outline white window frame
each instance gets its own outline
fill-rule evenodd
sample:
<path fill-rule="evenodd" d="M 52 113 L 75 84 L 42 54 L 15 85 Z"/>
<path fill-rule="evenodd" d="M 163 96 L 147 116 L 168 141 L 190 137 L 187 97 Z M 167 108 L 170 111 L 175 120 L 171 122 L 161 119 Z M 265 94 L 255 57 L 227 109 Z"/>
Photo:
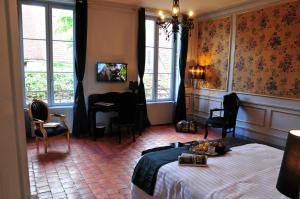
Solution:
<path fill-rule="evenodd" d="M 159 27 L 156 23 L 156 17 L 150 16 L 146 16 L 146 20 L 150 20 L 154 21 L 155 26 L 154 41 L 154 64 L 153 75 L 152 90 L 153 98 L 151 99 L 147 99 L 147 103 L 160 102 L 167 102 L 169 101 L 173 102 L 177 99 L 175 99 L 176 93 L 175 95 L 176 88 L 175 90 L 176 82 L 176 68 L 178 63 L 176 54 L 177 56 L 178 43 L 179 37 L 177 37 L 177 41 L 173 42 L 173 37 L 172 40 L 173 44 L 172 49 L 172 61 L 171 65 L 172 65 L 171 69 L 170 90 L 170 98 L 160 99 L 159 100 L 157 96 L 158 90 L 158 68 L 159 62 L 158 58 L 159 48 Z M 161 34 L 165 35 L 165 32 Z M 146 45 L 145 48 L 147 47 Z"/>
<path fill-rule="evenodd" d="M 75 4 L 73 3 L 52 1 L 30 0 L 18 0 L 19 27 L 20 33 L 19 32 L 20 40 L 20 56 L 22 72 L 21 77 L 22 75 L 23 97 L 24 106 L 27 106 L 26 100 L 25 81 L 24 58 L 23 37 L 22 14 L 22 5 L 26 5 L 41 6 L 45 7 L 45 13 L 46 41 L 47 75 L 47 97 L 48 102 L 47 103 L 49 107 L 64 106 L 72 106 L 74 102 L 66 103 L 55 103 L 54 96 L 54 92 L 53 69 L 53 48 L 52 25 L 52 8 L 64 9 L 73 11 L 73 57 L 75 57 L 75 15 Z M 75 92 L 77 81 L 75 74 L 75 59 L 73 62 L 73 80 L 74 98 L 75 96 Z"/>

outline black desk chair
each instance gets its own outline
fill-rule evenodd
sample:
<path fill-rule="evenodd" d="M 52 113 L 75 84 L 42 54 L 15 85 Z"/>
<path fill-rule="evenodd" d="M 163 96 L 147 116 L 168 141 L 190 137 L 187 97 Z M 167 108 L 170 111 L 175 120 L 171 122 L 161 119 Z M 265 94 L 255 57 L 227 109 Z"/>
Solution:
<path fill-rule="evenodd" d="M 47 153 L 48 144 L 48 140 L 55 137 L 60 136 L 66 136 L 67 138 L 68 146 L 68 150 L 70 150 L 70 132 L 65 119 L 65 115 L 59 114 L 50 114 L 48 107 L 46 103 L 40 100 L 33 100 L 33 101 L 29 106 L 29 116 L 34 126 L 34 131 L 36 138 L 37 149 L 39 150 L 39 141 L 40 139 L 44 141 L 45 149 L 45 153 Z M 48 122 L 50 121 L 52 117 L 57 117 L 59 118 L 61 123 L 60 124 L 51 126 Z"/>
<path fill-rule="evenodd" d="M 135 93 L 130 92 L 126 92 L 120 94 L 119 102 L 117 104 L 119 108 L 117 117 L 111 118 L 110 126 L 111 132 L 111 134 L 113 130 L 113 126 L 117 127 L 118 129 L 119 141 L 119 145 L 121 142 L 121 134 L 122 127 L 126 127 L 128 134 L 131 131 L 133 137 L 133 141 L 135 141 L 136 120 L 137 104 L 137 97 Z"/>
<path fill-rule="evenodd" d="M 211 109 L 210 112 L 210 116 L 208 120 L 206 121 L 205 130 L 205 134 L 204 138 L 206 139 L 208 135 L 208 127 L 218 128 L 222 128 L 222 138 L 225 138 L 227 133 L 233 132 L 233 137 L 235 137 L 235 132 L 236 120 L 240 103 L 240 101 L 236 93 L 232 93 L 224 96 L 223 105 L 223 109 Z M 225 116 L 221 117 L 213 117 L 213 112 L 215 112 L 216 111 L 223 111 Z"/>

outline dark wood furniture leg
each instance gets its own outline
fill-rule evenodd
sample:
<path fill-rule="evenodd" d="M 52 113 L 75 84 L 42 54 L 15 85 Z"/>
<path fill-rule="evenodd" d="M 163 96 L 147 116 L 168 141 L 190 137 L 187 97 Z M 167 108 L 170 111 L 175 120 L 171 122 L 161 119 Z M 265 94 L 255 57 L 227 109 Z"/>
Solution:
<path fill-rule="evenodd" d="M 225 138 L 227 133 L 227 129 L 226 128 L 222 128 L 222 138 Z"/>
<path fill-rule="evenodd" d="M 205 128 L 205 132 L 204 139 L 207 139 L 208 133 L 208 125 L 206 123 Z"/>

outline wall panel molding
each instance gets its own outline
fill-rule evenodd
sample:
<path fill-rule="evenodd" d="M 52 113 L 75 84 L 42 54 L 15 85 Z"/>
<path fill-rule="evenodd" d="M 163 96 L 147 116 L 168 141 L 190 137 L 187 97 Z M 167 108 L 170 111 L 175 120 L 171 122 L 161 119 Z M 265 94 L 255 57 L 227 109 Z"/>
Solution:
<path fill-rule="evenodd" d="M 265 127 L 266 119 L 266 117 L 267 109 L 257 107 L 253 106 L 245 105 L 242 104 L 240 108 L 238 116 L 237 121 L 246 123 L 252 125 L 263 127 Z M 245 114 L 242 115 L 240 111 L 247 110 L 249 112 L 245 111 Z M 241 119 L 240 117 L 245 117 Z M 250 116 L 248 115 L 251 114 Z M 249 117 L 248 119 L 246 118 Z M 247 113 L 249 114 L 246 114 Z"/>
<path fill-rule="evenodd" d="M 299 125 L 300 119 L 300 114 L 298 114 L 290 112 L 285 111 L 271 110 L 270 122 L 269 123 L 269 128 L 275 130 L 283 132 L 288 132 L 293 129 L 300 129 L 300 123 Z"/>
<path fill-rule="evenodd" d="M 257 102 L 253 102 L 254 100 L 247 101 L 243 100 L 241 104 L 237 121 L 237 134 L 246 135 L 252 138 L 260 138 L 264 140 L 262 141 L 268 142 L 282 146 L 285 142 L 286 136 L 287 138 L 287 133 L 291 128 L 296 129 L 300 129 L 300 116 L 299 111 L 297 105 L 296 107 L 290 106 L 291 107 L 282 106 L 274 104 L 270 104 Z M 212 107 L 211 108 L 211 104 L 219 103 L 221 107 L 223 97 L 214 95 L 213 96 L 205 95 L 201 95 L 190 90 L 191 91 L 187 94 L 193 101 L 193 106 L 191 106 L 191 114 L 188 116 L 201 124 L 205 124 L 205 122 L 209 116 L 209 111 Z"/>

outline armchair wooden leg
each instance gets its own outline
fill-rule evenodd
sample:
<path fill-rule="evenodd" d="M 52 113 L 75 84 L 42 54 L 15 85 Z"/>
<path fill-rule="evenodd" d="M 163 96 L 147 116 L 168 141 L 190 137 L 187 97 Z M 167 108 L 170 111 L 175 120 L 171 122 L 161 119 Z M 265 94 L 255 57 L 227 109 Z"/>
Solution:
<path fill-rule="evenodd" d="M 47 153 L 48 145 L 48 138 L 44 138 L 45 152 L 46 153 Z"/>
<path fill-rule="evenodd" d="M 206 123 L 205 128 L 205 132 L 204 139 L 207 139 L 208 133 L 208 125 Z"/>
<path fill-rule="evenodd" d="M 235 137 L 235 127 L 233 127 L 233 137 Z"/>
<path fill-rule="evenodd" d="M 227 129 L 226 128 L 222 128 L 222 138 L 225 138 L 227 133 Z"/>
<path fill-rule="evenodd" d="M 70 151 L 70 132 L 68 132 L 67 135 L 68 147 L 68 151 Z"/>
<path fill-rule="evenodd" d="M 35 137 L 35 140 L 38 153 L 39 151 L 39 138 L 37 137 Z"/>

